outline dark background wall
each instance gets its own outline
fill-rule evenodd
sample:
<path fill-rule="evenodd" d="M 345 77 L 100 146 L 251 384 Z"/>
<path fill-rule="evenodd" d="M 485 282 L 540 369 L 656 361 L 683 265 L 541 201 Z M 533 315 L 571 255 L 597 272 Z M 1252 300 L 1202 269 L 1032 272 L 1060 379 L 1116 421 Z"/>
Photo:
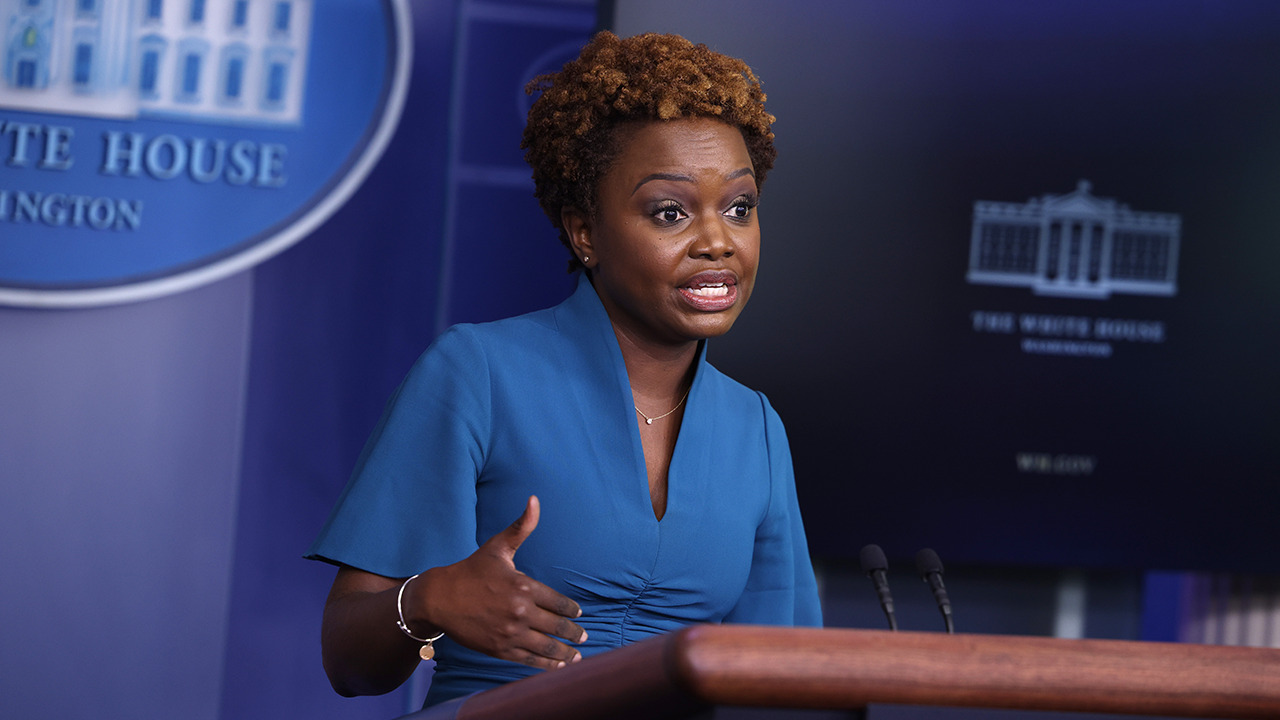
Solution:
<path fill-rule="evenodd" d="M 673 30 L 750 61 L 763 81 L 776 122 L 779 160 L 762 197 L 763 259 L 759 291 L 733 334 L 712 346 L 712 361 L 768 395 L 789 422 L 801 495 L 810 499 L 816 551 L 846 557 L 865 539 L 907 558 L 923 543 L 956 562 L 1124 568 L 1277 570 L 1277 545 L 1265 515 L 1280 502 L 1280 464 L 1273 449 L 1280 426 L 1280 380 L 1269 361 L 1280 348 L 1280 295 L 1274 283 L 1280 150 L 1272 130 L 1280 118 L 1274 87 L 1280 82 L 1280 8 L 1273 3 L 1126 0 L 1118 3 L 925 0 L 887 5 L 875 2 L 614 2 L 615 23 L 622 31 Z M 1091 291 L 1083 269 L 1077 286 L 1048 292 L 970 280 L 971 239 L 977 202 L 1023 204 L 1050 195 L 1069 198 L 1083 182 L 1091 196 L 1077 197 L 1077 218 L 1101 221 L 1103 202 L 1119 209 L 1108 225 L 1131 215 L 1157 213 L 1178 219 L 1181 235 L 1172 255 L 1175 286 L 1164 294 Z M 1112 333 L 1121 325 L 1159 329 L 1146 338 Z M 1122 266 L 1123 254 L 1098 253 L 1101 268 Z M 1013 321 L 1000 331 L 974 318 L 994 316 Z"/>

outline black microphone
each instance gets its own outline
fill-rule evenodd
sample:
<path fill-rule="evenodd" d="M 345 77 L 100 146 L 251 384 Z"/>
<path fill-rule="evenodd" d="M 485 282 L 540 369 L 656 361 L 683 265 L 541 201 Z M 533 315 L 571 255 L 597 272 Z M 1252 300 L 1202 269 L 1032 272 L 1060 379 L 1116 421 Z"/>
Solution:
<path fill-rule="evenodd" d="M 860 561 L 863 572 L 869 576 L 872 581 L 878 595 L 880 604 L 886 616 L 890 631 L 897 631 L 897 624 L 893 607 L 893 602 L 886 575 L 888 567 L 887 560 L 883 551 L 878 545 L 870 544 L 863 547 L 860 552 Z"/>
<path fill-rule="evenodd" d="M 916 556 L 917 571 L 922 575 L 923 580 L 929 584 L 936 602 L 943 617 L 947 633 L 954 633 L 951 605 L 942 580 L 943 566 L 939 557 L 934 550 L 926 548 L 919 551 Z"/>

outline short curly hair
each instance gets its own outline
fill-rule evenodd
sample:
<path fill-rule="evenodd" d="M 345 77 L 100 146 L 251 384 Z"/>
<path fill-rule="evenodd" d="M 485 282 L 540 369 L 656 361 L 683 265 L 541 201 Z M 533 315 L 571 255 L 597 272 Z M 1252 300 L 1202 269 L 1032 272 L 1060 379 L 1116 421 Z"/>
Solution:
<path fill-rule="evenodd" d="M 535 195 L 554 226 L 559 229 L 561 242 L 571 250 L 570 272 L 583 266 L 573 252 L 561 218 L 563 208 L 575 208 L 589 214 L 595 214 L 597 186 L 620 152 L 620 127 L 634 121 L 711 117 L 737 127 L 743 135 L 759 188 L 777 157 L 771 125 L 775 118 L 764 110 L 765 95 L 757 77 L 745 62 L 716 52 L 677 35 L 649 33 L 623 39 L 604 30 L 596 34 L 579 55 L 558 72 L 537 77 L 525 87 L 530 94 L 541 93 L 531 106 L 521 145 L 535 181 Z"/>

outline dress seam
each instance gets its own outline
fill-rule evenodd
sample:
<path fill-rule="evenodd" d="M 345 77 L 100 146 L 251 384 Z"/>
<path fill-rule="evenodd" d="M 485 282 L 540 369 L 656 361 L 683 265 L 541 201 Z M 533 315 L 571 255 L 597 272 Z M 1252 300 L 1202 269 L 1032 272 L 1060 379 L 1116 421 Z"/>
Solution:
<path fill-rule="evenodd" d="M 627 637 L 628 629 L 631 624 L 633 610 L 640 597 L 647 593 L 652 586 L 653 582 L 651 577 L 645 580 L 644 584 L 628 603 L 622 615 L 622 620 L 619 633 L 619 647 L 628 644 Z"/>

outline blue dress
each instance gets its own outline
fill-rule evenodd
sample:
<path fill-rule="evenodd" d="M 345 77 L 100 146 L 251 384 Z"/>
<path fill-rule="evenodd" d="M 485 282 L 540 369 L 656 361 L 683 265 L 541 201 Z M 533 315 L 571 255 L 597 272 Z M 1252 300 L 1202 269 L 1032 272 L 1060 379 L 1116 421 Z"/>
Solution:
<path fill-rule="evenodd" d="M 724 376 L 707 362 L 703 345 L 668 474 L 668 503 L 661 522 L 652 509 L 641 441 L 624 362 L 609 318 L 585 276 L 572 296 L 557 307 L 496 322 L 450 327 L 419 359 L 390 401 L 331 517 L 307 556 L 398 579 L 461 560 L 517 518 L 531 494 L 541 499 L 541 522 L 515 555 L 516 568 L 580 603 L 589 640 L 578 649 L 587 656 L 696 623 L 732 622 L 785 625 L 821 625 L 821 612 L 795 491 L 791 457 L 781 421 L 764 396 Z M 528 676 L 536 670 L 466 649 L 446 638 L 439 641 L 428 705 Z"/>

